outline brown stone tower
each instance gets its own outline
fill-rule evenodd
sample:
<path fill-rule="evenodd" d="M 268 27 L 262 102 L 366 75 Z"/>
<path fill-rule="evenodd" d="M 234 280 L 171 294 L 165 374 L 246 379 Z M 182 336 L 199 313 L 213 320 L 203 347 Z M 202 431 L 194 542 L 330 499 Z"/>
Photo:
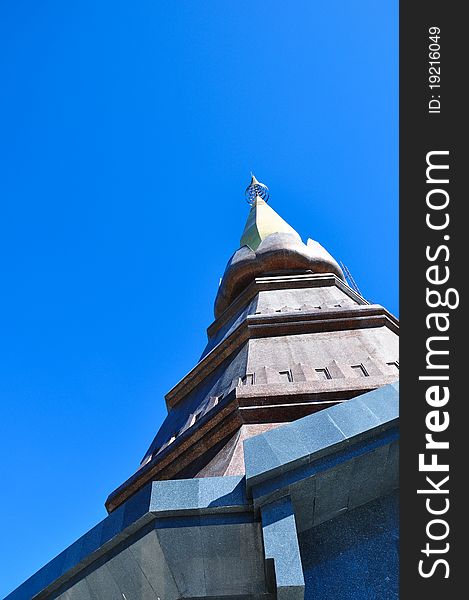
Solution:
<path fill-rule="evenodd" d="M 309 239 L 305 245 L 297 233 L 268 205 L 268 189 L 253 177 L 246 191 L 251 208 L 239 247 L 228 262 L 215 302 L 215 320 L 208 328 L 208 343 L 198 363 L 166 396 L 168 414 L 135 474 L 109 496 L 106 505 L 110 513 L 149 481 L 157 480 L 244 474 L 242 441 L 249 437 L 344 401 L 398 379 L 398 324 L 396 319 L 380 305 L 370 304 L 346 283 L 342 270 L 333 258 L 319 243 Z"/>

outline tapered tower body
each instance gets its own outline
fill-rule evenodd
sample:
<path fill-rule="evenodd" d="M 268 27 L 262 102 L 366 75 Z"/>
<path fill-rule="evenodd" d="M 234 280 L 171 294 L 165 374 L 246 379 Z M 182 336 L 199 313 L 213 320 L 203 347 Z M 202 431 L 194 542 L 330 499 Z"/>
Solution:
<path fill-rule="evenodd" d="M 245 193 L 251 206 L 238 248 L 228 262 L 215 301 L 215 321 L 207 328 L 208 340 L 198 363 L 165 395 L 168 413 L 136 472 L 110 494 L 105 504 L 110 515 L 13 592 L 7 600 L 53 599 L 62 600 L 167 600 L 208 598 L 212 600 L 314 600 L 378 598 L 382 600 L 398 599 L 396 490 L 398 486 L 398 322 L 383 306 L 370 303 L 348 284 L 338 263 L 316 240 L 302 240 L 297 232 L 270 207 L 268 188 L 253 177 Z"/>
<path fill-rule="evenodd" d="M 271 208 L 266 187 L 253 178 L 245 193 L 251 206 L 238 249 L 229 260 L 215 300 L 215 320 L 208 329 L 208 342 L 197 365 L 166 395 L 168 415 L 145 455 L 139 471 L 108 497 L 107 508 L 112 510 L 150 480 L 244 474 L 243 441 L 247 438 L 398 380 L 398 323 L 382 306 L 369 303 L 349 286 L 338 263 L 318 242 L 309 239 L 304 243 L 297 232 Z"/>

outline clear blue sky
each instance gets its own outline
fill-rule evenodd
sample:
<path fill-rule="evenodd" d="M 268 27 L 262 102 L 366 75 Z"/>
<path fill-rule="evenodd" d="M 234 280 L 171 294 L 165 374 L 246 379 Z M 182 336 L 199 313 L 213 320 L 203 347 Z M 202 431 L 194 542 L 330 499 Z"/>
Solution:
<path fill-rule="evenodd" d="M 0 5 L 0 251 L 2 290 L 0 297 L 0 448 L 1 476 L 0 597 L 11 590 L 105 516 L 104 498 L 134 471 L 165 414 L 163 395 L 194 365 L 204 345 L 218 282 L 228 258 L 238 246 L 248 209 L 243 194 L 251 169 L 271 190 L 271 204 L 303 237 L 316 239 L 349 267 L 366 297 L 398 313 L 398 59 L 397 2 L 312 0 L 274 1 L 168 0 L 127 2 L 86 0 L 80 2 L 5 0 Z"/>

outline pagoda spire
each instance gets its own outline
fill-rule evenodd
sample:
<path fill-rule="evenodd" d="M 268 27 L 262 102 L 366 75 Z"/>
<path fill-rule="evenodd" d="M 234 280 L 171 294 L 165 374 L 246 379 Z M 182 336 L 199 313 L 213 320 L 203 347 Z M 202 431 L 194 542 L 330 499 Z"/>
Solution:
<path fill-rule="evenodd" d="M 263 240 L 273 233 L 287 233 L 295 235 L 300 240 L 299 234 L 267 204 L 269 197 L 269 191 L 267 186 L 256 179 L 255 175 L 251 173 L 251 181 L 246 189 L 245 194 L 247 200 L 251 207 L 243 233 L 240 242 L 240 246 L 247 246 L 255 252 Z"/>
<path fill-rule="evenodd" d="M 245 192 L 246 198 L 251 207 L 240 242 L 240 247 L 229 260 L 220 284 L 215 301 L 215 315 L 217 319 L 233 301 L 255 278 L 268 274 L 311 273 L 315 274 L 330 273 L 345 281 L 341 268 L 332 256 L 317 242 L 311 239 L 304 243 L 297 232 L 267 204 L 269 197 L 268 187 L 251 174 L 251 181 Z"/>

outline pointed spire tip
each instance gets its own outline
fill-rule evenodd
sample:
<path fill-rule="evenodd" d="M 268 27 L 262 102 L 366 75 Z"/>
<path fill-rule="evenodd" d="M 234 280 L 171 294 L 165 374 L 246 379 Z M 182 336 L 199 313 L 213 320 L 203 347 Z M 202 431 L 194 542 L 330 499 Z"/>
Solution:
<path fill-rule="evenodd" d="M 259 182 L 251 170 L 250 174 L 251 176 L 251 180 L 250 185 L 260 184 L 259 183 Z"/>
<path fill-rule="evenodd" d="M 267 202 L 269 198 L 269 194 L 268 187 L 264 184 L 258 181 L 254 174 L 253 174 L 251 170 L 251 181 L 245 191 L 245 195 L 248 203 L 252 205 L 258 197 L 266 202 Z"/>

